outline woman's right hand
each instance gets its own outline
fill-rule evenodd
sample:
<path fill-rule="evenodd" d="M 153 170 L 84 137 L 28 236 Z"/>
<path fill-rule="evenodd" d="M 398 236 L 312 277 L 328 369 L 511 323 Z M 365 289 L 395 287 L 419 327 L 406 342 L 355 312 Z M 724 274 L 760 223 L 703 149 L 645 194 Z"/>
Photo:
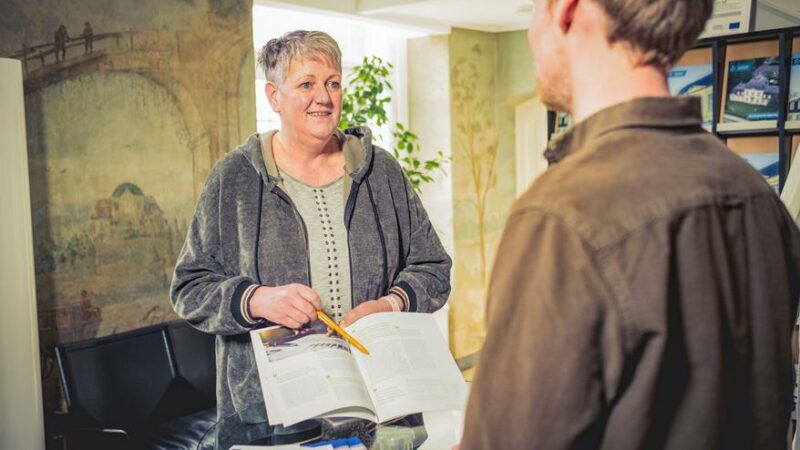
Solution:
<path fill-rule="evenodd" d="M 317 318 L 316 311 L 321 309 L 321 301 L 317 293 L 310 287 L 296 283 L 276 287 L 260 286 L 255 292 L 250 300 L 250 311 L 252 315 L 289 328 L 298 329 L 304 324 Z"/>

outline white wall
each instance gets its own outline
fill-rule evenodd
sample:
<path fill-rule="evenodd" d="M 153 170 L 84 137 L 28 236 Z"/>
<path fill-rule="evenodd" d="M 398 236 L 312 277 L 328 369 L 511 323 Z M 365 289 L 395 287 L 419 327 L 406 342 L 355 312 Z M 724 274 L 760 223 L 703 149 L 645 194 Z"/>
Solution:
<path fill-rule="evenodd" d="M 2 254 L 0 262 L 0 365 L 2 372 L 0 379 L 0 449 L 45 449 L 44 436 L 33 254 L 31 215 L 21 63 L 17 60 L 0 58 L 0 159 L 0 247 Z"/>
<path fill-rule="evenodd" d="M 390 129 L 394 122 L 399 121 L 407 125 L 408 111 L 406 97 L 398 94 L 406 92 L 406 40 L 421 34 L 400 27 L 379 23 L 374 23 L 357 16 L 340 14 L 332 16 L 322 11 L 289 9 L 263 6 L 256 4 L 253 9 L 253 32 L 256 52 L 270 39 L 281 36 L 285 33 L 296 29 L 318 30 L 326 32 L 336 40 L 342 53 L 343 85 L 347 90 L 353 66 L 360 64 L 365 56 L 375 55 L 395 65 L 389 80 L 394 87 L 392 100 L 387 106 L 388 123 L 380 128 L 371 126 L 374 142 L 387 149 L 395 143 Z M 256 72 L 256 103 L 258 131 L 263 132 L 272 129 L 280 129 L 280 117 L 271 110 L 264 93 L 266 81 L 263 71 L 259 69 Z"/>
<path fill-rule="evenodd" d="M 434 157 L 437 151 L 442 151 L 448 159 L 451 155 L 449 59 L 449 38 L 445 35 L 410 39 L 407 44 L 408 90 L 408 126 L 419 138 L 422 159 L 428 159 Z M 421 198 L 432 223 L 449 255 L 454 256 L 453 215 L 453 196 L 451 163 L 447 163 L 444 173 L 437 173 L 434 183 L 423 186 Z M 434 314 L 439 326 L 447 339 L 448 334 L 448 306 Z"/>
<path fill-rule="evenodd" d="M 800 0 L 756 0 L 756 24 L 755 28 L 757 31 L 788 27 L 796 26 L 800 25 Z"/>

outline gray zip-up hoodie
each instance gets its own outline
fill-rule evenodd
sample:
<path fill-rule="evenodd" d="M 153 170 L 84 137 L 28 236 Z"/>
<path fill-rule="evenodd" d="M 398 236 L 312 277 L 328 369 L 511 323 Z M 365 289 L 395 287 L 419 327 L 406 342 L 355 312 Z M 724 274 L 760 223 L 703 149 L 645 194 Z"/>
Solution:
<path fill-rule="evenodd" d="M 277 286 L 295 283 L 311 285 L 305 227 L 287 194 L 282 190 L 272 161 L 263 161 L 261 145 L 269 146 L 270 139 L 260 139 L 256 133 L 244 144 L 221 158 L 212 169 L 200 198 L 176 267 L 171 288 L 171 299 L 176 313 L 199 330 L 216 335 L 217 381 L 217 412 L 220 420 L 238 412 L 244 422 L 253 423 L 265 420 L 264 408 L 252 407 L 263 400 L 248 332 L 254 328 L 272 324 L 264 321 L 252 322 L 244 306 L 245 291 L 253 285 Z M 347 196 L 343 220 L 347 230 L 350 255 L 352 306 L 386 295 L 390 290 L 403 296 L 411 311 L 434 312 L 445 303 L 449 294 L 451 260 L 443 248 L 418 197 L 412 189 L 397 161 L 386 151 L 372 145 L 370 131 L 364 127 L 337 133 L 345 155 L 345 192 Z"/>

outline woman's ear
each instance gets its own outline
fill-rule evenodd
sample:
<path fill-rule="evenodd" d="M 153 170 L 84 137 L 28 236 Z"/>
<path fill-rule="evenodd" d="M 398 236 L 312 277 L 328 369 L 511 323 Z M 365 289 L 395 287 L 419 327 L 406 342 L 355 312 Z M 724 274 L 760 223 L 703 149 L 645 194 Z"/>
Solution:
<path fill-rule="evenodd" d="M 278 113 L 280 112 L 278 99 L 279 95 L 278 89 L 273 82 L 267 81 L 265 88 L 265 93 L 270 104 L 270 105 L 274 112 Z"/>

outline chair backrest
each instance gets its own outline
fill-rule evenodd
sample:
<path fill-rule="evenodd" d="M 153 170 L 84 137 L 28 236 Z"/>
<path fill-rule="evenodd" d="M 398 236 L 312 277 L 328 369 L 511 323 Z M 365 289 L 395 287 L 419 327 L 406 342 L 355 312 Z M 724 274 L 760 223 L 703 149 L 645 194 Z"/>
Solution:
<path fill-rule="evenodd" d="M 69 410 L 86 414 L 101 426 L 123 428 L 139 426 L 146 421 L 157 407 L 175 376 L 175 372 L 163 324 L 86 341 L 56 345 L 56 355 L 59 366 L 62 385 Z"/>
<path fill-rule="evenodd" d="M 171 344 L 177 374 L 184 379 L 195 389 L 207 406 L 214 406 L 216 399 L 216 375 L 215 336 L 199 331 L 183 321 L 175 321 L 166 325 Z"/>

